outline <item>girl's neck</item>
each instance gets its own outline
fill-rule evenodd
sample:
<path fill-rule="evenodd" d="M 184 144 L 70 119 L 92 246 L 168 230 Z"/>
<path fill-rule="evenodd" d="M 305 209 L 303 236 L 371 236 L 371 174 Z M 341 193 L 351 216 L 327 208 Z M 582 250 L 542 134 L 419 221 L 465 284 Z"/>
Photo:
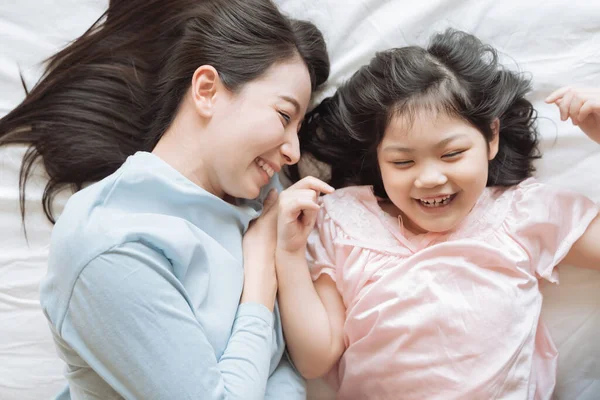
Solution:
<path fill-rule="evenodd" d="M 379 200 L 379 205 L 382 210 L 387 214 L 395 218 L 399 219 L 403 227 L 409 234 L 413 236 L 430 233 L 424 230 L 417 226 L 398 209 L 391 201 L 387 200 Z"/>

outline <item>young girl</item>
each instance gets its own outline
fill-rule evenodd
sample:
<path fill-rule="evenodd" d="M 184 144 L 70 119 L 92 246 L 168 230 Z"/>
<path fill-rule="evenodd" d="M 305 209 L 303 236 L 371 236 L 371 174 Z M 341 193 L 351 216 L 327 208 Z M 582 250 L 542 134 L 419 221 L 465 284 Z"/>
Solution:
<path fill-rule="evenodd" d="M 563 261 L 580 267 L 600 268 L 600 221 L 596 204 L 584 196 L 537 182 L 530 177 L 538 154 L 534 109 L 524 96 L 530 89 L 528 81 L 499 65 L 496 51 L 469 34 L 451 30 L 433 37 L 429 48 L 409 47 L 378 53 L 369 65 L 359 70 L 333 97 L 324 101 L 306 122 L 302 134 L 304 150 L 332 166 L 330 181 L 334 187 L 348 186 L 318 200 L 316 191 L 292 188 L 280 197 L 276 259 L 281 313 L 289 351 L 299 371 L 307 378 L 322 376 L 338 362 L 330 375 L 342 399 L 550 399 L 555 385 L 557 352 L 540 318 L 542 300 L 538 278 L 557 283 L 556 265 Z M 562 89 L 546 99 L 559 105 L 563 121 L 568 117 L 593 139 L 600 141 L 599 92 Z"/>
<path fill-rule="evenodd" d="M 113 0 L 107 14 L 78 39 L 51 58 L 44 77 L 21 104 L 0 120 L 0 146 L 18 143 L 31 145 L 24 158 L 20 181 L 22 193 L 34 161 L 40 156 L 50 179 L 43 195 L 48 217 L 52 219 L 52 197 L 63 185 L 78 187 L 99 180 L 72 196 L 53 229 L 47 274 L 40 286 L 40 300 L 60 357 L 64 360 L 68 384 L 58 399 L 305 399 L 304 382 L 288 364 L 276 299 L 275 246 L 276 213 L 270 211 L 274 195 L 266 194 L 279 184 L 274 174 L 284 166 L 299 161 L 298 131 L 313 91 L 328 78 L 329 64 L 325 43 L 319 30 L 310 23 L 286 18 L 270 0 Z"/>

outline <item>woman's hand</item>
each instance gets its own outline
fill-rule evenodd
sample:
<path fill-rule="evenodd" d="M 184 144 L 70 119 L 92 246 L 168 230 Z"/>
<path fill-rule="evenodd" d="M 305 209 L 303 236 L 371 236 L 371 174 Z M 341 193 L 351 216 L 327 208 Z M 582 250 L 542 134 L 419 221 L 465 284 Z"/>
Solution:
<path fill-rule="evenodd" d="M 577 126 L 593 140 L 600 143 L 600 89 L 596 88 L 578 88 L 564 87 L 552 93 L 545 101 L 550 104 L 553 103 L 559 107 L 560 111 L 561 120 L 565 121 L 571 117 L 573 124 Z"/>
<path fill-rule="evenodd" d="M 251 302 L 263 304 L 273 311 L 277 288 L 277 281 L 275 267 L 275 251 L 277 240 L 277 192 L 273 189 L 269 193 L 264 202 L 263 211 L 260 217 L 252 222 L 243 238 L 244 280 L 244 286 L 241 299 L 241 303 Z"/>
<path fill-rule="evenodd" d="M 317 214 L 320 208 L 319 204 L 317 203 L 320 193 L 332 193 L 335 189 L 322 181 L 313 177 L 305 177 L 281 193 L 279 200 L 277 224 L 277 252 L 282 251 L 288 254 L 300 254 L 303 258 L 308 236 L 314 226 Z"/>

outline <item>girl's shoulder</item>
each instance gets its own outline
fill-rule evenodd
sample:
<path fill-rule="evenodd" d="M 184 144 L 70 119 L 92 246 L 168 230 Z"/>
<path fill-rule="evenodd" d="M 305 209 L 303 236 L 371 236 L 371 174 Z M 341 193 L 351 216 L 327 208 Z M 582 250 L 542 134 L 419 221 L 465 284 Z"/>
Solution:
<path fill-rule="evenodd" d="M 322 208 L 322 212 L 328 215 L 336 224 L 346 227 L 353 225 L 362 225 L 367 221 L 372 222 L 376 217 L 373 212 L 372 204 L 375 199 L 371 186 L 352 186 L 339 189 L 332 193 L 324 196 L 319 200 Z"/>
<path fill-rule="evenodd" d="M 529 230 L 538 225 L 550 225 L 559 221 L 567 222 L 577 217 L 579 209 L 596 208 L 594 202 L 582 194 L 557 186 L 541 182 L 534 178 L 530 178 L 516 185 L 507 187 L 490 187 L 486 189 L 471 213 L 464 222 L 459 236 L 470 236 L 497 230 L 500 226 L 504 226 L 504 230 L 510 233 L 514 231 L 523 231 L 527 226 Z"/>
<path fill-rule="evenodd" d="M 336 227 L 342 231 L 347 239 L 368 243 L 372 242 L 382 244 L 394 245 L 398 243 L 385 224 L 385 219 L 390 217 L 385 216 L 378 203 L 371 186 L 351 186 L 336 190 L 334 193 L 322 197 L 320 200 L 322 217 L 331 221 Z"/>
<path fill-rule="evenodd" d="M 534 178 L 530 178 L 516 185 L 502 187 L 496 186 L 490 187 L 486 187 L 473 209 L 465 219 L 450 236 L 450 238 L 472 238 L 486 235 L 491 232 L 497 232 L 500 226 L 510 221 L 510 217 L 514 212 L 515 208 L 520 207 L 515 203 L 527 192 L 539 184 Z"/>
<path fill-rule="evenodd" d="M 328 208 L 350 206 L 359 206 L 366 201 L 370 201 L 374 196 L 372 186 L 350 186 L 339 189 L 336 189 L 333 193 L 325 195 L 321 199 L 323 205 Z"/>

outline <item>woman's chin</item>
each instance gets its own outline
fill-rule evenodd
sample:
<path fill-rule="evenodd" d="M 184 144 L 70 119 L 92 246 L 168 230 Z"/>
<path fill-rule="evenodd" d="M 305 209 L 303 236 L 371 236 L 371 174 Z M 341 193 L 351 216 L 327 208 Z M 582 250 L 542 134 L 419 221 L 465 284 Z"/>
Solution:
<path fill-rule="evenodd" d="M 232 197 L 235 197 L 241 199 L 253 200 L 257 198 L 260 194 L 262 188 L 255 184 L 253 185 L 249 185 L 238 190 L 236 191 L 236 195 Z"/>

